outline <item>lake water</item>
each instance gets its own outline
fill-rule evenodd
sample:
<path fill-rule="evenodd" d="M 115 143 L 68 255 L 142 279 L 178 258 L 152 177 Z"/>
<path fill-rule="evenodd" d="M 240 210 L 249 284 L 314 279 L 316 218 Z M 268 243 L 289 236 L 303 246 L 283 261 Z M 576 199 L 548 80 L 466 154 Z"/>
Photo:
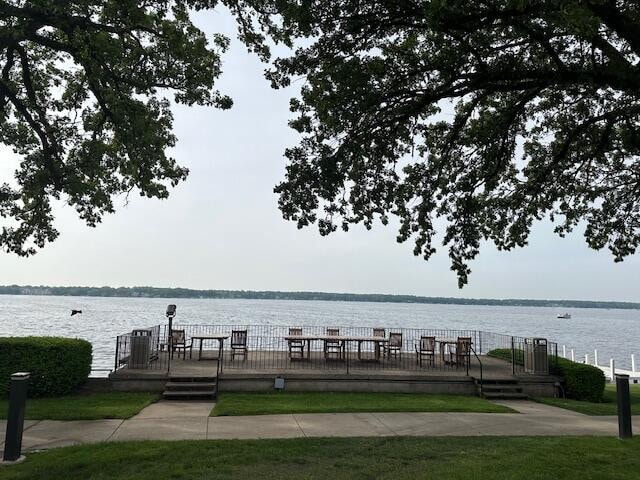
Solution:
<path fill-rule="evenodd" d="M 597 348 L 600 364 L 608 364 L 609 358 L 614 357 L 619 368 L 630 368 L 630 355 L 640 356 L 640 310 L 592 309 L 570 309 L 572 320 L 557 319 L 558 310 L 550 307 L 517 307 L 349 302 L 274 300 L 109 298 L 89 297 L 23 296 L 0 295 L 0 336 L 55 335 L 82 338 L 92 342 L 94 351 L 93 369 L 113 368 L 115 336 L 140 328 L 167 323 L 164 314 L 167 304 L 174 303 L 178 306 L 175 324 L 211 324 L 355 326 L 380 326 L 389 327 L 480 330 L 511 335 L 544 337 L 558 343 L 560 355 L 564 346 L 575 349 L 577 359 L 583 360 L 586 352 L 593 358 L 593 350 Z M 70 316 L 71 309 L 81 309 L 82 315 Z"/>

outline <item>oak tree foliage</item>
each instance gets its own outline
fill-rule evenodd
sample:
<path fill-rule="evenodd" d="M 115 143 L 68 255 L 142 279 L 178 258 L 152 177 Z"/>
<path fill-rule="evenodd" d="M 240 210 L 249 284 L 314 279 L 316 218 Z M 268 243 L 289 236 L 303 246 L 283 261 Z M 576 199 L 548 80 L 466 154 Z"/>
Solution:
<path fill-rule="evenodd" d="M 300 144 L 287 150 L 287 177 L 276 189 L 282 214 L 302 227 L 316 222 L 322 235 L 361 222 L 369 229 L 377 218 L 386 224 L 392 215 L 400 219 L 399 242 L 414 241 L 414 253 L 428 259 L 435 251 L 436 222 L 445 222 L 444 240 L 461 286 L 468 281 L 469 265 L 485 239 L 506 250 L 525 245 L 534 222 L 549 216 L 562 236 L 584 221 L 586 242 L 594 249 L 608 248 L 617 261 L 635 252 L 640 242 L 640 5 L 634 0 L 207 0 L 7 0 L 0 0 L 0 143 L 13 149 L 22 159 L 14 182 L 0 183 L 0 217 L 11 222 L 1 224 L 0 247 L 21 254 L 29 254 L 56 237 L 51 210 L 51 199 L 64 199 L 91 226 L 114 209 L 113 198 L 136 189 L 144 196 L 163 198 L 188 172 L 165 153 L 175 143 L 168 94 L 177 102 L 228 108 L 232 100 L 213 89 L 228 40 L 219 34 L 206 35 L 191 22 L 191 11 L 225 5 L 236 15 L 242 40 L 265 60 L 272 40 L 296 47 L 291 55 L 274 59 L 268 77 L 276 89 L 302 79 L 301 95 L 292 100 L 292 127 L 300 132 Z"/>
<path fill-rule="evenodd" d="M 385 224 L 393 214 L 400 222 L 398 241 L 414 241 L 414 253 L 427 259 L 435 252 L 435 222 L 445 222 L 444 240 L 461 287 L 468 281 L 469 265 L 486 239 L 505 251 L 526 244 L 533 223 L 549 216 L 562 236 L 583 222 L 586 241 L 593 249 L 609 248 L 617 262 L 636 251 L 640 238 L 640 2 L 632 0 L 261 0 L 238 0 L 235 11 L 248 42 L 265 49 L 265 37 L 297 47 L 291 56 L 275 59 L 268 75 L 276 89 L 302 80 L 302 94 L 290 104 L 297 117 L 290 123 L 300 134 L 300 144 L 286 151 L 288 162 L 286 179 L 276 187 L 282 214 L 302 227 L 316 222 L 323 235 L 359 222 L 370 228 L 377 217 Z"/>
<path fill-rule="evenodd" d="M 13 181 L 0 180 L 0 248 L 22 255 L 31 254 L 58 235 L 53 225 L 52 199 L 60 199 L 75 208 L 82 219 L 92 226 L 106 213 L 114 211 L 114 198 L 134 190 L 147 197 L 166 198 L 169 188 L 184 179 L 188 172 L 166 153 L 174 143 L 170 100 L 189 105 L 197 104 L 229 109 L 232 100 L 213 89 L 214 81 L 221 73 L 220 55 L 227 47 L 229 39 L 215 33 L 208 37 L 191 22 L 190 15 L 194 9 L 213 8 L 217 2 L 202 0 L 70 0 L 0 0 L 0 144 L 18 154 L 21 160 Z"/>

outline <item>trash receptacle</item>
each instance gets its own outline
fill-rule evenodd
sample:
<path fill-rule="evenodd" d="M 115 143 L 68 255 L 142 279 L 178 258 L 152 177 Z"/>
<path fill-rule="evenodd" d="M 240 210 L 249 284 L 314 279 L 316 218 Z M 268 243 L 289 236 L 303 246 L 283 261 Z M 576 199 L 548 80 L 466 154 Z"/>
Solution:
<path fill-rule="evenodd" d="M 525 338 L 524 353 L 524 365 L 526 373 L 539 374 L 548 374 L 548 364 L 547 339 L 543 338 Z"/>
<path fill-rule="evenodd" d="M 152 336 L 152 330 L 148 329 L 137 329 L 132 331 L 131 338 L 130 355 L 129 368 L 142 369 L 148 368 L 150 356 Z"/>

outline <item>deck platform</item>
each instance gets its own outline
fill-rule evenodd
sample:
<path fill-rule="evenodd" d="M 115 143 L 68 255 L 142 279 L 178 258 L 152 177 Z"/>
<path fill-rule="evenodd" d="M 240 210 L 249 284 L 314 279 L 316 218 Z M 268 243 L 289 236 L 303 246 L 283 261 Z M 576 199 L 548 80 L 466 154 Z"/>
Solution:
<path fill-rule="evenodd" d="M 347 360 L 325 359 L 322 352 L 312 351 L 310 359 L 289 359 L 288 352 L 272 351 L 250 351 L 246 359 L 238 358 L 231 360 L 225 351 L 219 381 L 221 391 L 240 390 L 273 390 L 275 376 L 285 378 L 286 390 L 355 391 L 388 391 L 475 394 L 481 377 L 484 382 L 520 382 L 531 395 L 551 395 L 557 378 L 551 375 L 514 375 L 511 363 L 492 357 L 480 356 L 480 361 L 474 357 L 470 362 L 469 368 L 449 364 L 438 355 L 433 362 L 425 362 L 419 367 L 414 353 L 403 353 L 400 358 L 359 361 L 355 352 L 350 352 Z M 216 378 L 218 370 L 218 360 L 198 360 L 195 350 L 192 358 L 173 357 L 170 364 L 165 351 L 145 369 L 120 368 L 109 376 L 115 388 L 123 390 L 160 390 L 170 378 Z M 212 351 L 207 351 L 202 354 L 209 358 L 216 354 Z"/>
<path fill-rule="evenodd" d="M 350 374 L 383 375 L 402 375 L 423 377 L 438 376 L 467 376 L 466 366 L 443 362 L 439 355 L 431 362 L 423 361 L 422 366 L 418 365 L 415 353 L 403 353 L 401 357 L 375 361 L 358 359 L 355 353 L 350 353 L 349 359 L 325 359 L 322 352 L 312 351 L 311 358 L 299 359 L 290 359 L 287 352 L 258 351 L 249 352 L 246 359 L 238 358 L 231 360 L 225 352 L 222 363 L 223 377 L 230 377 L 235 375 L 258 374 L 280 375 L 291 374 L 320 375 Z M 216 373 L 218 360 L 213 358 L 216 352 L 208 351 L 202 353 L 207 359 L 199 360 L 195 351 L 192 358 L 173 357 L 169 365 L 167 352 L 160 352 L 159 358 L 150 361 L 147 368 L 121 368 L 112 373 L 112 376 L 194 376 L 210 377 Z M 494 379 L 513 377 L 512 364 L 497 358 L 481 355 L 480 359 L 484 377 Z M 474 357 L 469 363 L 469 376 L 480 377 L 480 363 Z"/>

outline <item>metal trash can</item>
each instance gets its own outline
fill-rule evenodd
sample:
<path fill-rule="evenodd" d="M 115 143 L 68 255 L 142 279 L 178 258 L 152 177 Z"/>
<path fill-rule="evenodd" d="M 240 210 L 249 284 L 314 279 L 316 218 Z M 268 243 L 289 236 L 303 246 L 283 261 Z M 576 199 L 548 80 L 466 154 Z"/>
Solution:
<path fill-rule="evenodd" d="M 142 369 L 147 369 L 149 365 L 152 337 L 152 330 L 148 329 L 137 329 L 132 331 L 131 336 L 130 355 L 129 368 Z"/>
<path fill-rule="evenodd" d="M 543 338 L 526 338 L 524 346 L 524 368 L 526 373 L 537 374 L 548 374 L 549 372 L 548 360 L 547 339 Z"/>

